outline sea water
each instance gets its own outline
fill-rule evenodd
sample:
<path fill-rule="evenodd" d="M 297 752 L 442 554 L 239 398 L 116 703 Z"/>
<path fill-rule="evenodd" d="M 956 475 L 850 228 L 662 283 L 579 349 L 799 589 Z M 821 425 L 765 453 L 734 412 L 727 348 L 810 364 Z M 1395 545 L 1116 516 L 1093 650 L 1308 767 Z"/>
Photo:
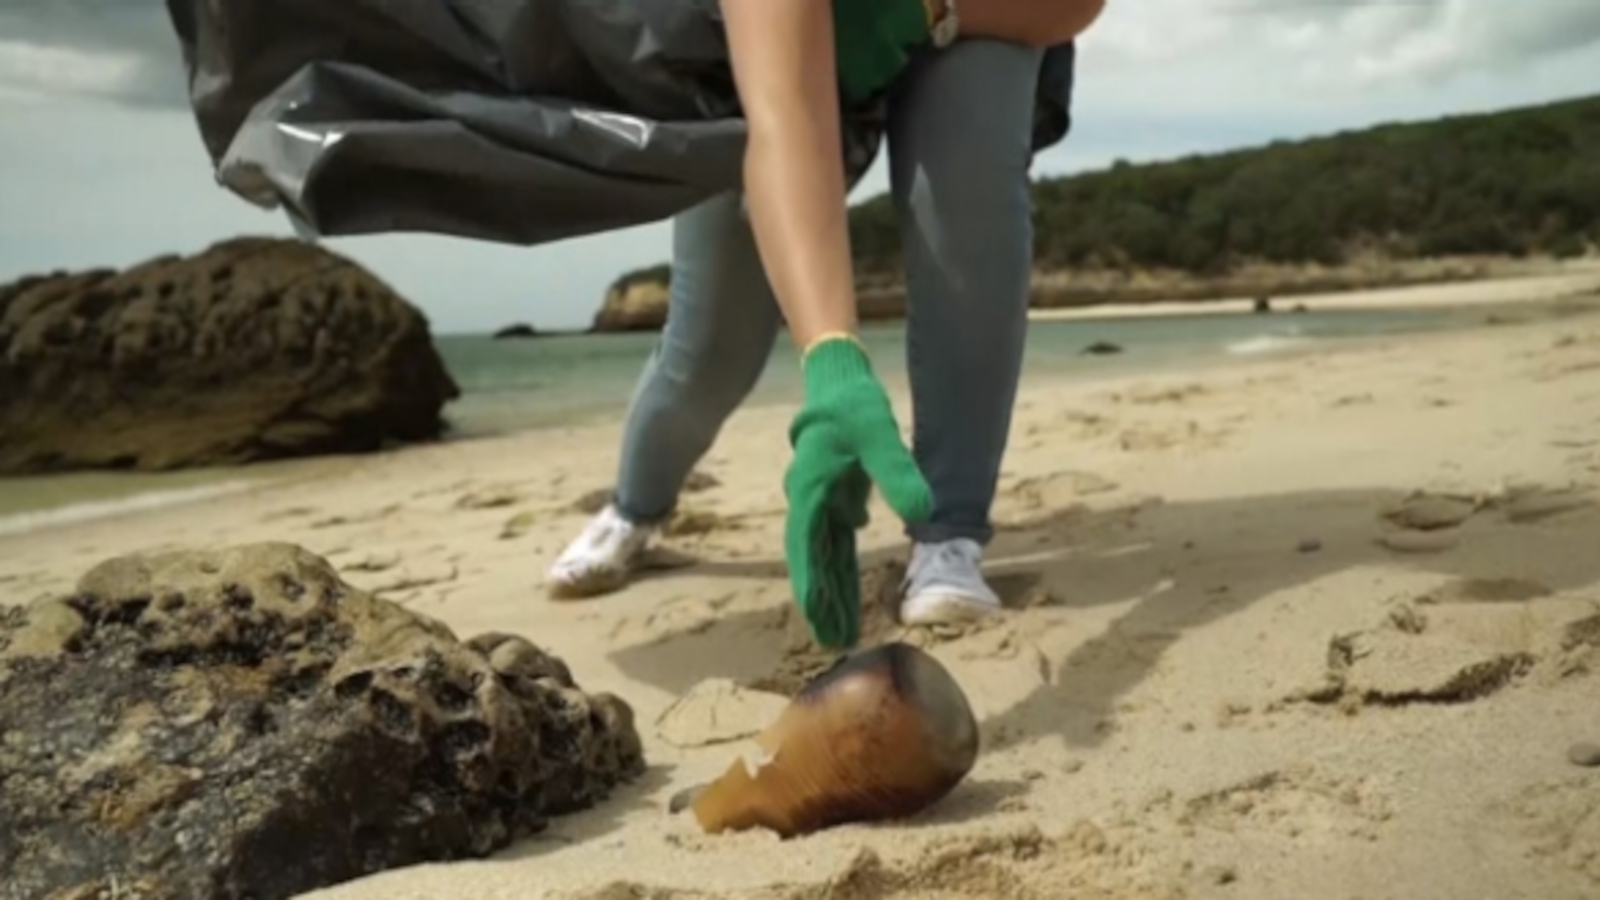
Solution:
<path fill-rule="evenodd" d="M 1023 376 L 1086 379 L 1204 368 L 1233 360 L 1386 335 L 1443 331 L 1483 324 L 1488 311 L 1484 306 L 1447 308 L 1283 312 L 1260 316 L 1250 312 L 1037 320 L 1030 325 Z M 657 336 L 651 332 L 497 340 L 485 335 L 438 335 L 435 343 L 463 394 L 445 408 L 453 440 L 604 420 L 622 415 Z M 0 536 L 138 509 L 189 502 L 249 487 L 295 467 L 277 464 L 162 473 L 95 472 L 0 479 Z M 798 401 L 800 385 L 796 353 L 781 335 L 748 404 L 767 404 Z M 868 324 L 862 338 L 886 382 L 905 383 L 904 322 Z M 1086 347 L 1098 343 L 1117 345 L 1120 354 L 1085 354 Z"/>
<path fill-rule="evenodd" d="M 1068 375 L 1089 378 L 1203 366 L 1233 358 L 1283 352 L 1344 339 L 1444 330 L 1483 323 L 1485 308 L 1453 308 L 1288 312 L 1268 315 L 1207 313 L 1091 319 L 1040 319 L 1030 325 L 1023 377 Z M 443 335 L 435 341 L 464 395 L 446 410 L 454 431 L 461 436 L 473 436 L 603 419 L 623 413 L 658 336 L 641 333 L 499 340 L 477 335 Z M 801 388 L 796 352 L 781 335 L 748 404 L 797 402 Z M 905 383 L 905 324 L 896 322 L 866 325 L 862 335 L 876 366 L 888 382 Z M 1085 354 L 1085 349 L 1096 343 L 1116 344 L 1123 352 L 1109 355 Z"/>

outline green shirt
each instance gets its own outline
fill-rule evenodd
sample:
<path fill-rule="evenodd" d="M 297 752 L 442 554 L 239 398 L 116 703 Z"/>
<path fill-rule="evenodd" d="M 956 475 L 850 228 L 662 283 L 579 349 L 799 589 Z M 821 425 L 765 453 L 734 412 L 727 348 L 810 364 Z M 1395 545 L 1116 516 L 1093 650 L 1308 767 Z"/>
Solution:
<path fill-rule="evenodd" d="M 906 65 L 914 48 L 928 39 L 930 31 L 923 0 L 833 0 L 836 58 L 840 88 L 846 102 L 855 103 L 868 99 L 891 82 Z"/>

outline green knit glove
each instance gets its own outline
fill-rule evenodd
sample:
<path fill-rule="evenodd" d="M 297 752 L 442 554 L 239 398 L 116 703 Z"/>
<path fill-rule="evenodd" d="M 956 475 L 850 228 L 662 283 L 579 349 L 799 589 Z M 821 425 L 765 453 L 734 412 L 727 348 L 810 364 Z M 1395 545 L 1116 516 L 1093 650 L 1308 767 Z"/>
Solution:
<path fill-rule="evenodd" d="M 925 521 L 932 509 L 931 490 L 901 438 L 890 402 L 860 345 L 852 338 L 826 338 L 811 347 L 803 361 L 805 401 L 789 430 L 794 456 L 783 482 L 788 502 L 785 542 L 786 559 L 795 596 L 815 641 L 829 648 L 851 647 L 859 640 L 861 615 L 859 569 L 854 533 L 868 521 L 867 502 L 874 481 L 890 507 L 906 522 Z"/>

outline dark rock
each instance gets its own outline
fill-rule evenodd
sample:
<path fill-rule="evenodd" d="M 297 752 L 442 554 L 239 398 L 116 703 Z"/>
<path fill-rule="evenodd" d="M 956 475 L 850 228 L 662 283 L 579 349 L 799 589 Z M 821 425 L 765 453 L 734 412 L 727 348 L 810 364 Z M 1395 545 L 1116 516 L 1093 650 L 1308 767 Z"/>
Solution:
<path fill-rule="evenodd" d="M 291 544 L 262 544 L 214 551 L 117 558 L 88 571 L 72 596 L 0 611 L 0 867 L 6 900 L 119 896 L 147 900 L 275 900 L 389 868 L 489 854 L 561 814 L 591 806 L 644 768 L 631 708 L 616 696 L 583 693 L 563 662 L 517 637 L 489 634 L 461 643 L 444 625 L 343 584 L 327 562 Z"/>
<path fill-rule="evenodd" d="M 522 339 L 539 337 L 540 333 L 531 325 L 524 323 L 516 323 L 500 329 L 492 335 L 493 339 Z"/>
<path fill-rule="evenodd" d="M 665 323 L 669 303 L 671 272 L 670 265 L 663 264 L 626 273 L 618 278 L 609 288 L 591 327 L 591 333 L 605 333 L 659 330 Z"/>
<path fill-rule="evenodd" d="M 444 428 L 440 409 L 460 393 L 432 344 L 427 319 L 389 287 L 357 264 L 313 245 L 292 240 L 243 238 L 220 243 L 191 258 L 163 257 L 120 272 L 104 270 L 26 278 L 0 288 L 0 474 L 93 468 L 168 469 L 327 453 L 371 451 L 390 443 L 434 439 Z"/>
<path fill-rule="evenodd" d="M 1123 353 L 1124 351 L 1122 347 L 1113 343 L 1101 341 L 1097 341 L 1084 348 L 1082 352 L 1083 355 L 1111 355 Z"/>
<path fill-rule="evenodd" d="M 1273 312 L 1271 297 L 1262 296 L 1255 299 L 1253 305 L 1253 312 L 1256 314 L 1269 314 Z"/>

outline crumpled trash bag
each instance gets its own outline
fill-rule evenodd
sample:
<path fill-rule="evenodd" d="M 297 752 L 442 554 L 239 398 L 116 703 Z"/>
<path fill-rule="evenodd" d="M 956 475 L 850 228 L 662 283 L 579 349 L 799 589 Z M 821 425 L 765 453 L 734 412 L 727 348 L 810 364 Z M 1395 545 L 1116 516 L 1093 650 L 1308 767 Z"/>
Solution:
<path fill-rule="evenodd" d="M 165 0 L 189 72 L 191 106 L 221 185 L 265 209 L 282 208 L 303 235 L 337 236 L 391 232 L 428 232 L 527 246 L 658 221 L 740 186 L 745 134 L 716 0 Z M 1068 131 L 1074 49 L 1069 44 L 1049 51 L 1041 73 L 1035 149 L 1058 142 Z M 846 110 L 846 165 L 852 185 L 869 169 L 883 139 L 882 103 L 876 100 Z"/>

